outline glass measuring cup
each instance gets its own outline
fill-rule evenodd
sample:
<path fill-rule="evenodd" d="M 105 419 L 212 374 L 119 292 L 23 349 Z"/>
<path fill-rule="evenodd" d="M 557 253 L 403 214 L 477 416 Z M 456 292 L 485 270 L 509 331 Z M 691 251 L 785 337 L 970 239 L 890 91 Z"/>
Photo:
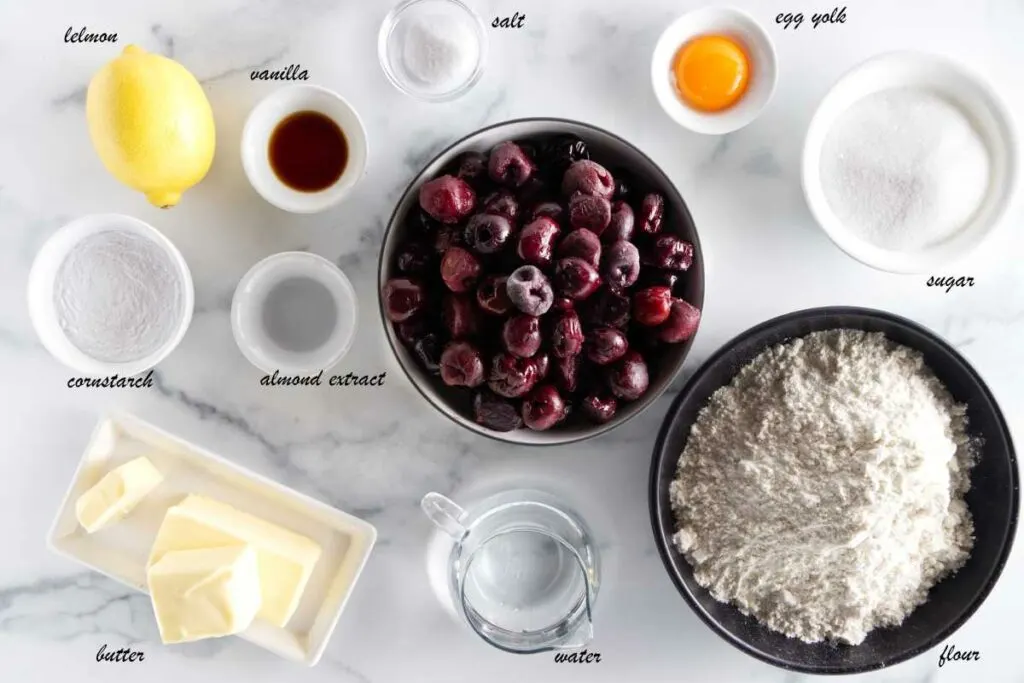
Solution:
<path fill-rule="evenodd" d="M 420 506 L 435 525 L 453 540 L 445 570 L 451 601 L 473 630 L 489 644 L 509 652 L 526 654 L 561 649 L 575 649 L 585 646 L 593 636 L 592 612 L 599 585 L 598 557 L 591 538 L 580 518 L 562 508 L 553 496 L 539 491 L 523 489 L 493 495 L 465 509 L 439 493 L 427 493 Z"/>

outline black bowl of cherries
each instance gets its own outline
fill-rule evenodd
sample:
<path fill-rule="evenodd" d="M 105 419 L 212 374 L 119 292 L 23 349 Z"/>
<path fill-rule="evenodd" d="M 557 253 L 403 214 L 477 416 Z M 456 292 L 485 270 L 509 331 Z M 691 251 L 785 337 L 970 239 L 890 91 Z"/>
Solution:
<path fill-rule="evenodd" d="M 525 119 L 498 124 L 469 135 L 439 154 L 412 182 L 392 214 L 379 261 L 380 308 L 389 343 L 414 386 L 436 408 L 462 426 L 491 437 L 518 444 L 554 444 L 575 441 L 608 431 L 648 407 L 668 386 L 680 368 L 699 324 L 704 290 L 703 264 L 697 232 L 683 199 L 657 165 L 635 147 L 607 131 L 576 122 L 554 119 Z"/>

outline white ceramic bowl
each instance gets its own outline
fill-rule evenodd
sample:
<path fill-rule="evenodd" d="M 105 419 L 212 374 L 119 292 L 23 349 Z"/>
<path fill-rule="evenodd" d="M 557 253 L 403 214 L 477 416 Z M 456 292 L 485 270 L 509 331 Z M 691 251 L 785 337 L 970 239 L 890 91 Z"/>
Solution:
<path fill-rule="evenodd" d="M 777 80 L 777 59 L 772 41 L 762 26 L 751 16 L 737 9 L 726 7 L 705 7 L 684 14 L 666 28 L 656 44 L 651 63 L 651 75 L 654 92 L 658 101 L 666 113 L 680 125 L 698 133 L 716 135 L 729 133 L 744 127 L 756 119 L 770 100 L 774 92 Z M 682 46 L 696 37 L 709 34 L 727 36 L 739 42 L 745 49 L 750 60 L 750 78 L 746 92 L 732 107 L 720 112 L 703 112 L 690 107 L 683 102 L 676 91 L 672 67 L 675 56 Z"/>
<path fill-rule="evenodd" d="M 804 145 L 802 161 L 802 181 L 807 202 L 818 223 L 835 244 L 852 257 L 877 269 L 899 273 L 915 273 L 928 272 L 958 260 L 977 248 L 993 231 L 1005 213 L 1017 185 L 1017 141 L 1011 117 L 995 91 L 982 79 L 961 66 L 942 57 L 914 52 L 895 52 L 874 57 L 854 68 L 841 77 L 820 103 L 810 123 Z M 875 92 L 901 87 L 918 87 L 939 94 L 960 108 L 971 121 L 987 148 L 991 162 L 990 183 L 985 198 L 971 221 L 950 239 L 921 251 L 907 252 L 887 250 L 874 245 L 851 233 L 837 218 L 828 204 L 820 175 L 820 163 L 823 146 L 832 125 L 852 104 Z"/>
<path fill-rule="evenodd" d="M 241 151 L 243 168 L 253 188 L 267 201 L 283 210 L 295 213 L 317 213 L 337 204 L 350 192 L 365 172 L 368 156 L 368 146 L 365 128 L 355 109 L 339 95 L 327 89 L 315 85 L 297 84 L 278 89 L 260 101 L 249 114 L 242 132 Z M 342 130 L 348 146 L 348 160 L 343 172 L 336 182 L 324 190 L 313 192 L 303 192 L 292 189 L 282 182 L 272 170 L 269 159 L 269 140 L 276 126 L 287 116 L 300 111 L 317 111 L 334 120 Z"/>
<path fill-rule="evenodd" d="M 306 252 L 282 252 L 268 257 L 254 265 L 241 279 L 233 297 L 231 315 L 232 330 L 238 347 L 251 363 L 269 375 L 278 369 L 282 374 L 308 374 L 332 367 L 346 354 L 353 342 L 357 317 L 357 301 L 353 287 L 343 272 L 326 258 Z M 335 325 L 327 340 L 317 348 L 308 352 L 296 352 L 282 348 L 267 335 L 262 318 L 263 304 L 269 292 L 282 281 L 296 277 L 313 279 L 323 285 L 333 297 L 337 312 Z"/>
<path fill-rule="evenodd" d="M 188 266 L 178 249 L 160 232 L 146 223 L 130 216 L 115 214 L 96 214 L 79 218 L 65 225 L 50 237 L 37 254 L 29 275 L 27 290 L 30 318 L 43 346 L 61 363 L 81 374 L 94 377 L 110 375 L 133 376 L 148 370 L 168 356 L 184 337 L 191 321 L 194 305 L 194 289 Z M 71 343 L 63 331 L 54 306 L 54 281 L 60 267 L 72 249 L 84 239 L 92 235 L 111 230 L 129 232 L 149 239 L 163 249 L 174 265 L 182 286 L 182 307 L 175 331 L 160 348 L 148 356 L 132 361 L 119 363 L 101 361 L 88 356 Z"/>
<path fill-rule="evenodd" d="M 467 92 L 479 81 L 486 63 L 488 47 L 487 29 L 479 15 L 460 0 L 407 0 L 392 9 L 382 23 L 378 36 L 378 57 L 382 68 L 389 81 L 400 91 L 414 98 L 429 102 L 442 102 L 454 100 Z M 479 45 L 479 51 L 473 69 L 463 81 L 450 84 L 447 88 L 432 87 L 420 81 L 406 70 L 403 64 L 402 54 L 409 21 L 418 14 L 429 15 L 449 21 L 461 21 L 475 36 Z"/>

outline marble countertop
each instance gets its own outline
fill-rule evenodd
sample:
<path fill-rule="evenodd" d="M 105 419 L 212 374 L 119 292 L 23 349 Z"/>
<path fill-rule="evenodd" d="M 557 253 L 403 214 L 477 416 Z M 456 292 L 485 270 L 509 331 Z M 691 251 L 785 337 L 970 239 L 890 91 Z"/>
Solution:
<path fill-rule="evenodd" d="M 803 681 L 745 656 L 708 630 L 678 595 L 661 565 L 649 527 L 646 485 L 653 440 L 673 391 L 628 425 L 592 442 L 538 451 L 504 446 L 461 430 L 428 407 L 390 359 L 375 308 L 375 260 L 387 217 L 410 177 L 445 144 L 483 125 L 519 116 L 558 115 L 605 126 L 635 143 L 661 164 L 685 195 L 701 235 L 708 267 L 705 319 L 683 376 L 735 334 L 774 315 L 817 305 L 852 304 L 887 309 L 925 324 L 952 341 L 988 381 L 1019 441 L 1024 438 L 1024 239 L 1019 203 L 999 237 L 948 275 L 974 276 L 976 286 L 948 293 L 925 286 L 925 277 L 885 275 L 858 264 L 837 250 L 816 226 L 800 193 L 799 164 L 802 136 L 816 103 L 839 74 L 872 54 L 909 47 L 944 53 L 985 71 L 1017 114 L 1024 110 L 1024 6 L 1013 0 L 860 0 L 849 4 L 846 24 L 784 31 L 773 22 L 778 12 L 831 9 L 822 4 L 734 0 L 766 25 L 778 48 L 781 75 L 775 98 L 755 124 L 726 137 L 703 137 L 680 130 L 658 107 L 649 85 L 648 58 L 662 26 L 698 1 L 674 0 L 564 2 L 471 0 L 485 18 L 526 12 L 523 30 L 490 29 L 491 61 L 482 81 L 466 97 L 448 106 L 413 103 L 391 87 L 376 63 L 376 31 L 391 3 L 380 0 L 227 0 L 145 3 L 122 0 L 40 0 L 0 4 L 2 82 L 0 114 L 0 408 L 6 433 L 0 467 L 0 659 L 7 681 L 176 681 L 383 683 L 395 681 Z M 162 648 L 147 599 L 47 551 L 44 536 L 99 414 L 125 409 L 254 470 L 370 520 L 380 531 L 379 543 L 319 667 L 308 670 L 235 639 Z M 487 647 L 441 611 L 423 571 L 428 524 L 417 508 L 423 493 L 522 480 L 560 487 L 594 529 L 608 571 L 595 618 L 600 665 L 555 664 L 550 656 L 515 657 Z M 126 212 L 157 226 L 179 246 L 193 271 L 196 293 L 195 319 L 179 348 L 157 369 L 155 387 L 147 390 L 69 390 L 68 372 L 47 354 L 31 331 L 24 289 L 33 255 L 52 232 L 73 217 L 94 212 Z M 160 211 L 107 175 L 90 147 L 84 113 L 85 87 L 92 73 L 130 41 L 174 57 L 200 77 L 214 108 L 219 145 L 212 171 L 175 209 Z M 235 346 L 227 317 L 233 288 L 246 269 L 265 255 L 288 249 L 310 250 L 337 261 L 352 279 L 363 306 L 355 345 L 337 372 L 388 373 L 384 388 L 267 389 Z M 242 173 L 238 147 L 245 114 L 274 84 L 249 80 L 250 70 L 293 64 L 308 69 L 311 81 L 335 89 L 357 106 L 367 126 L 372 154 L 366 178 L 344 205 L 318 216 L 285 215 L 256 196 Z M 1024 681 L 1018 621 L 1024 610 L 1024 563 L 1018 550 L 989 599 L 949 643 L 981 653 L 981 661 L 938 666 L 938 649 L 862 681 Z M 65 45 L 66 28 L 83 26 L 119 34 L 119 45 Z M 100 645 L 144 650 L 143 663 L 96 663 Z"/>

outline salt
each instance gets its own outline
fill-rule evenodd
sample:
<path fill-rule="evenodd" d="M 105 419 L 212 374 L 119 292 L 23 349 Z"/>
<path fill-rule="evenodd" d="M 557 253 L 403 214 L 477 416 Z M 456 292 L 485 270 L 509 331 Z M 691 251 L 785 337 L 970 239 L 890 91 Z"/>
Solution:
<path fill-rule="evenodd" d="M 453 91 L 471 78 L 478 62 L 481 48 L 476 33 L 465 18 L 459 15 L 428 12 L 422 12 L 415 15 L 406 20 L 403 30 L 402 65 L 407 75 L 434 93 Z"/>
<path fill-rule="evenodd" d="M 946 241 L 966 227 L 984 200 L 990 181 L 990 159 L 985 144 L 965 114 L 958 107 L 934 92 L 911 87 L 876 92 L 857 102 L 838 118 L 825 139 L 820 164 L 822 185 L 831 210 L 845 227 L 873 245 L 887 250 L 909 252 L 920 251 Z"/>

